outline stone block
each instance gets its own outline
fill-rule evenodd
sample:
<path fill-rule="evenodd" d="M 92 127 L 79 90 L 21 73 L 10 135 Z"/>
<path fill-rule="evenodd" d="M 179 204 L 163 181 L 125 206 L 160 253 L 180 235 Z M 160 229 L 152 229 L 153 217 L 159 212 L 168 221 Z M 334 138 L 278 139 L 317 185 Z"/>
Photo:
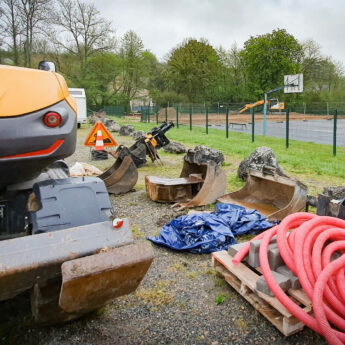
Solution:
<path fill-rule="evenodd" d="M 271 270 L 275 270 L 280 266 L 284 265 L 284 262 L 280 254 L 279 249 L 276 243 L 269 245 L 268 254 L 268 259 Z"/>
<path fill-rule="evenodd" d="M 301 288 L 301 286 L 297 276 L 295 276 L 293 272 L 285 265 L 284 265 L 277 268 L 276 271 L 277 272 L 285 276 L 289 277 L 292 289 L 297 289 Z"/>
<path fill-rule="evenodd" d="M 250 248 L 248 260 L 248 264 L 252 267 L 259 267 L 260 265 L 259 256 L 259 252 L 260 248 L 261 240 L 257 240 L 250 242 Z M 270 248 L 277 248 L 276 240 L 272 242 L 271 243 L 268 248 L 270 251 Z"/>
<path fill-rule="evenodd" d="M 233 258 L 237 253 L 237 252 L 247 243 L 243 242 L 245 243 L 239 243 L 232 245 L 228 247 L 228 252 Z M 242 261 L 244 262 L 248 262 L 248 254 L 247 254 Z"/>
<path fill-rule="evenodd" d="M 291 286 L 290 279 L 287 277 L 277 272 L 272 271 L 274 277 L 277 282 L 283 291 L 287 291 Z M 269 288 L 263 275 L 258 278 L 258 279 L 256 283 L 256 289 L 259 291 L 271 296 L 275 296 Z"/>

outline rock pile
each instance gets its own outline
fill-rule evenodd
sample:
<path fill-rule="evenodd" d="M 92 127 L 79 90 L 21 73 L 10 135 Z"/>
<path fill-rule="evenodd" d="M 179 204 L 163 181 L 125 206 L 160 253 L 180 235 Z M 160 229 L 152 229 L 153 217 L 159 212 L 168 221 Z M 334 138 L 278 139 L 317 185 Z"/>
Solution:
<path fill-rule="evenodd" d="M 176 142 L 171 141 L 168 145 L 164 146 L 164 148 L 163 148 L 165 152 L 173 153 L 178 154 L 182 153 L 186 153 L 187 151 L 186 147 L 183 144 Z"/>
<path fill-rule="evenodd" d="M 240 164 L 237 172 L 237 176 L 245 182 L 248 176 L 249 169 L 253 169 L 261 172 L 264 166 L 274 169 L 278 175 L 285 176 L 283 169 L 279 165 L 276 157 L 272 149 L 268 147 L 262 146 L 264 147 L 259 147 L 254 150 L 249 157 L 243 160 Z"/>
<path fill-rule="evenodd" d="M 107 117 L 105 112 L 103 111 L 101 112 L 94 112 L 89 118 L 89 122 L 94 125 L 97 121 L 101 121 L 109 131 L 114 132 L 119 132 L 121 127 L 119 124 L 118 124 L 113 120 Z"/>
<path fill-rule="evenodd" d="M 133 126 L 129 125 L 123 125 L 120 129 L 119 134 L 123 136 L 128 136 L 133 135 L 131 134 L 135 132 L 133 131 L 135 131 Z"/>

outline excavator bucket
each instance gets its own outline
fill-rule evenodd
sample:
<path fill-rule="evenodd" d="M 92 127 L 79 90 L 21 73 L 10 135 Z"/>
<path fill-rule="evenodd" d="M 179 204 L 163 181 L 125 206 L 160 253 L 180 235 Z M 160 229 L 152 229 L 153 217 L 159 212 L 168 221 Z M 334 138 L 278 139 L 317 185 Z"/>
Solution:
<path fill-rule="evenodd" d="M 153 201 L 162 202 L 175 202 L 173 207 L 181 209 L 205 205 L 215 202 L 226 190 L 226 178 L 225 174 L 219 165 L 213 161 L 200 158 L 195 156 L 194 152 L 191 149 L 184 158 L 184 164 L 179 178 L 163 178 L 152 176 L 146 176 L 145 181 L 147 194 Z"/>
<path fill-rule="evenodd" d="M 121 157 L 119 156 L 114 163 L 110 168 L 100 175 L 98 177 L 103 180 L 106 186 L 108 193 L 117 195 L 126 193 L 132 190 L 138 179 L 138 174 L 137 169 L 131 157 L 127 156 Z"/>
<path fill-rule="evenodd" d="M 115 229 L 110 221 L 91 224 L 50 232 L 0 241 L 0 261 L 2 265 L 0 272 L 0 301 L 12 298 L 24 291 L 31 290 L 31 305 L 34 324 L 53 324 L 68 321 L 79 317 L 87 312 L 102 306 L 111 299 L 133 292 L 140 283 L 149 268 L 153 258 L 153 251 L 150 244 L 133 244 L 133 239 L 128 219 L 124 219 L 123 225 L 119 228 Z"/>
<path fill-rule="evenodd" d="M 239 190 L 225 195 L 218 199 L 219 202 L 226 203 L 230 203 L 243 206 L 247 208 L 255 209 L 267 217 L 269 221 L 281 220 L 288 215 L 292 213 L 297 212 L 304 208 L 306 204 L 307 194 L 307 186 L 297 180 L 292 179 L 286 176 L 281 176 L 273 172 L 265 171 L 267 173 L 254 170 L 250 170 L 248 176 L 245 186 Z"/>
<path fill-rule="evenodd" d="M 69 261 L 63 263 L 61 268 L 62 274 L 62 284 L 59 302 L 60 307 L 65 311 L 71 313 L 80 311 L 85 312 L 99 308 L 114 298 L 134 292 L 145 275 L 152 261 L 152 249 L 150 245 L 146 244 L 144 245 L 130 245 L 113 249 L 94 255 Z"/>

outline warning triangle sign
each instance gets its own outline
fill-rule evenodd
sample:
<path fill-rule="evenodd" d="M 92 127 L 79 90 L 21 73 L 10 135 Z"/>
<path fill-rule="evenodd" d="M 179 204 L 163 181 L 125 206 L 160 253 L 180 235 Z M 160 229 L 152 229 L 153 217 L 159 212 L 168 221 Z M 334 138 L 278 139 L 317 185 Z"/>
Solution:
<path fill-rule="evenodd" d="M 105 127 L 103 123 L 101 121 L 97 121 L 91 131 L 89 135 L 84 144 L 86 146 L 95 146 L 96 142 L 96 139 L 98 130 L 101 130 L 104 144 L 104 146 L 115 146 L 119 145 L 116 142 Z"/>

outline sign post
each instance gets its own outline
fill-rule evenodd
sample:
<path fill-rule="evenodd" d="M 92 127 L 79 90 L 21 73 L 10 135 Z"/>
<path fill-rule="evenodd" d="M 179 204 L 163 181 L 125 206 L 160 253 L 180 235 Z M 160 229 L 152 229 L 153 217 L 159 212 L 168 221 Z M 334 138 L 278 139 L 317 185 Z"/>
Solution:
<path fill-rule="evenodd" d="M 266 135 L 267 123 L 267 105 L 268 99 L 267 95 L 274 92 L 284 89 L 284 93 L 299 93 L 303 92 L 303 74 L 297 74 L 295 75 L 285 75 L 284 78 L 284 85 L 265 92 L 264 95 L 264 118 L 263 129 L 263 133 L 264 137 Z"/>
<path fill-rule="evenodd" d="M 100 129 L 102 135 L 104 146 L 116 146 L 118 145 L 114 139 L 101 121 L 97 121 L 91 131 L 89 135 L 84 143 L 84 146 L 94 146 L 96 145 L 97 137 L 97 133 Z"/>

